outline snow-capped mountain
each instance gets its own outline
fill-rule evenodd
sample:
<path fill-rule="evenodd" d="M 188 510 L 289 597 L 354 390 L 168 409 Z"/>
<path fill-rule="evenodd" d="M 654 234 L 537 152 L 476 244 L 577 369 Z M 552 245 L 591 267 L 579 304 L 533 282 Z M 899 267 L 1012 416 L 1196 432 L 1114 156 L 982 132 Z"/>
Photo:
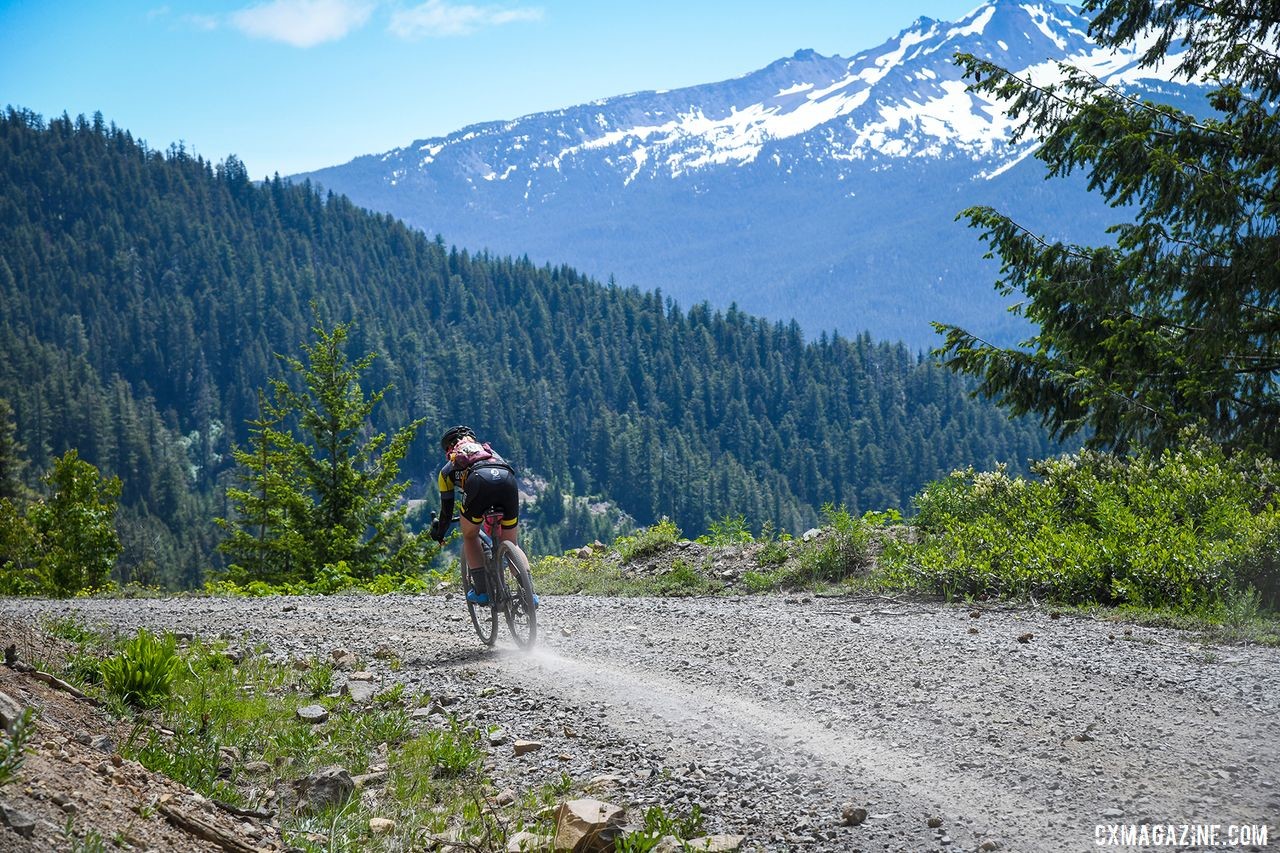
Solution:
<path fill-rule="evenodd" d="M 507 121 L 483 124 L 303 176 L 467 248 L 530 256 L 647 289 L 660 288 L 685 306 L 704 300 L 784 320 L 794 317 L 809 331 L 862 332 L 926 347 L 935 343 L 928 320 L 955 321 L 1005 340 L 1017 333 L 990 286 L 995 273 L 976 234 L 954 219 L 965 206 L 988 203 L 1026 218 L 1028 226 L 1059 236 L 1093 240 L 1117 216 L 1071 181 L 1044 182 L 1041 164 L 1028 158 L 1035 144 L 1009 145 L 1011 123 L 1000 106 L 967 91 L 953 56 L 970 52 L 1048 83 L 1059 75 L 1058 60 L 1086 68 L 1105 81 L 1175 97 L 1194 97 L 1194 90 L 1170 82 L 1167 73 L 1137 68 L 1137 53 L 1102 50 L 1088 37 L 1088 20 L 1071 6 L 1023 0 L 989 0 L 956 23 L 920 18 L 892 40 L 846 59 L 803 51 L 733 80 L 677 90 L 636 93 Z"/>

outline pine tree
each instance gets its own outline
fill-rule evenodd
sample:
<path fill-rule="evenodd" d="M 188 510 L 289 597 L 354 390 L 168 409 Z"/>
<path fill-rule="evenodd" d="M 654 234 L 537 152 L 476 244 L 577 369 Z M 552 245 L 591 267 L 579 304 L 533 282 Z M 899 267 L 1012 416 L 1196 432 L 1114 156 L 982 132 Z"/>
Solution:
<path fill-rule="evenodd" d="M 1085 169 L 1093 187 L 1117 208 L 1135 211 L 1135 222 L 1114 227 L 1115 245 L 1092 247 L 1049 242 L 992 209 L 974 208 L 965 213 L 1004 262 L 999 290 L 1026 293 L 1022 312 L 1039 328 L 1022 349 L 1000 349 L 957 327 L 938 326 L 947 337 L 940 351 L 951 368 L 980 378 L 980 390 L 1016 414 L 1035 413 L 1060 437 L 1083 431 L 1100 447 L 1167 446 L 1190 424 L 1226 445 L 1280 453 L 1280 149 L 1280 56 L 1274 48 L 1280 29 L 1280 9 L 1275 2 L 1167 0 L 1086 0 L 1094 37 L 1107 46 L 1140 46 L 1144 68 L 1173 59 L 1169 46 L 1184 37 L 1186 50 L 1176 56 L 1176 72 L 1189 80 L 1209 80 L 1211 115 L 1201 117 L 1109 87 L 1082 70 L 1065 67 L 1061 84 L 1043 87 L 972 55 L 960 58 L 976 90 L 1011 100 L 1010 115 L 1021 123 L 1018 138 L 1040 139 L 1038 154 L 1054 177 Z"/>
<path fill-rule="evenodd" d="M 303 345 L 304 359 L 283 357 L 299 387 L 280 377 L 271 381 L 272 396 L 263 416 L 249 424 L 253 433 L 252 450 L 238 452 L 245 488 L 227 491 L 240 516 L 226 525 L 236 528 L 226 549 L 249 558 L 240 569 L 248 580 L 298 579 L 310 583 L 348 576 L 365 580 L 385 571 L 410 569 L 419 543 L 403 533 L 406 509 L 399 501 L 408 483 L 399 481 L 399 465 L 422 422 L 416 421 L 396 432 L 388 442 L 385 433 L 371 434 L 371 415 L 389 388 L 366 395 L 359 382 L 376 357 L 372 353 L 352 363 L 345 354 L 351 324 L 338 324 L 331 330 L 319 324 L 312 330 L 316 340 Z M 292 430 L 281 428 L 288 422 L 295 424 Z"/>
<path fill-rule="evenodd" d="M 309 517 L 309 500 L 296 479 L 288 452 L 294 443 L 292 437 L 279 427 L 288 413 L 272 406 L 263 392 L 258 393 L 259 416 L 248 422 L 249 448 L 233 448 L 241 485 L 229 487 L 225 492 L 234 512 L 232 519 L 219 518 L 216 523 L 229 534 L 218 546 L 219 550 L 231 556 L 233 561 L 228 570 L 228 579 L 241 584 L 256 580 L 273 585 L 301 582 L 303 544 L 292 520 Z"/>

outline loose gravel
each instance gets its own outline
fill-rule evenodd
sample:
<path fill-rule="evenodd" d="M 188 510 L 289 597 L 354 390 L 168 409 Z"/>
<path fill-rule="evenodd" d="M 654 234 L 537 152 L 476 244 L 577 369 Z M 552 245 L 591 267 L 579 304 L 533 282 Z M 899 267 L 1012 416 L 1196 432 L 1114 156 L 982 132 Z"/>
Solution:
<path fill-rule="evenodd" d="M 1103 849 L 1116 827 L 1205 825 L 1265 827 L 1272 847 L 1280 841 L 1280 648 L 1203 645 L 1187 632 L 1135 626 L 1036 609 L 950 605 L 869 597 L 545 598 L 539 614 L 540 637 L 533 652 L 518 651 L 502 627 L 497 648 L 481 647 L 457 595 L 310 598 L 0 601 L 1 615 L 68 617 L 129 632 L 139 626 L 226 638 L 247 648 L 262 645 L 278 660 L 329 656 L 337 647 L 351 650 L 385 687 L 399 681 L 487 731 L 501 728 L 487 763 L 499 787 L 533 788 L 567 775 L 600 797 L 627 807 L 634 822 L 653 804 L 679 816 L 700 805 L 708 832 L 746 835 L 744 851 L 1078 851 Z M 516 755 L 515 743 L 529 740 L 542 747 Z"/>

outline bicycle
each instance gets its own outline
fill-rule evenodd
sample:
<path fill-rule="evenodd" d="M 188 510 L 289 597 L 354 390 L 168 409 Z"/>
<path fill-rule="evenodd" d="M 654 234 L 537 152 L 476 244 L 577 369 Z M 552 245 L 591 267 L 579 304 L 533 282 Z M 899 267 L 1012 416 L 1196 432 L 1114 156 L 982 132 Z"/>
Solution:
<path fill-rule="evenodd" d="M 497 535 L 503 513 L 491 510 L 483 515 L 479 536 L 484 555 L 484 570 L 489 604 L 477 604 L 467 600 L 469 614 L 478 637 L 488 647 L 496 642 L 499 614 L 503 615 L 514 640 L 522 648 L 533 647 L 537 633 L 537 603 L 527 557 L 519 546 L 512 542 L 500 539 Z M 467 568 L 463 559 L 462 578 L 464 592 L 468 587 Z M 453 521 L 458 523 L 459 517 L 455 515 Z"/>

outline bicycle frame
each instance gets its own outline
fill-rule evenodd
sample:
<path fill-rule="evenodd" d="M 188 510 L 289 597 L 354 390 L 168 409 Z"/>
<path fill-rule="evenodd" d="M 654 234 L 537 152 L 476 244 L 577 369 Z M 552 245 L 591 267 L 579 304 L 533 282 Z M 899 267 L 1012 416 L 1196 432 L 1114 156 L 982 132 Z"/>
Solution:
<path fill-rule="evenodd" d="M 477 634 L 484 644 L 493 645 L 496 639 L 499 614 L 504 615 L 513 638 L 520 647 L 532 647 L 536 637 L 536 596 L 533 591 L 527 558 L 517 544 L 502 539 L 500 534 L 503 515 L 500 511 L 488 511 L 482 517 L 478 534 L 484 558 L 484 572 L 489 604 L 480 605 L 467 601 L 468 611 Z M 463 589 L 468 587 L 468 568 L 464 558 L 462 568 Z"/>
<path fill-rule="evenodd" d="M 503 609 L 510 597 L 503 575 L 495 560 L 495 544 L 499 539 L 500 524 L 503 517 L 502 513 L 489 512 L 484 515 L 478 532 L 485 559 L 484 569 L 489 595 L 489 607 L 495 610 Z"/>

